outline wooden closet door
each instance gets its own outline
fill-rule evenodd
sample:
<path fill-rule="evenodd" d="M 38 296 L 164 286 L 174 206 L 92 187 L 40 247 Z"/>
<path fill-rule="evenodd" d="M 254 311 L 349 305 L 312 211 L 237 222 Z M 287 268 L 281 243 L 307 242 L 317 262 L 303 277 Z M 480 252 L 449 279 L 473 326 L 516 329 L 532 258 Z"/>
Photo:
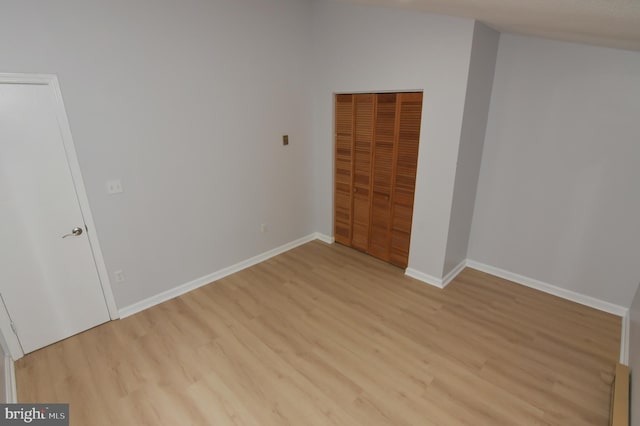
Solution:
<path fill-rule="evenodd" d="M 369 245 L 370 208 L 371 166 L 372 144 L 373 140 L 374 106 L 375 94 L 356 94 L 354 98 L 354 140 L 353 163 L 353 215 L 351 247 L 367 252 Z"/>
<path fill-rule="evenodd" d="M 351 245 L 352 213 L 352 174 L 353 166 L 352 162 L 353 156 L 353 95 L 337 95 L 335 106 L 335 168 L 334 191 L 334 233 L 335 241 L 347 245 Z"/>
<path fill-rule="evenodd" d="M 395 141 L 397 137 L 398 119 L 397 110 L 397 94 L 393 93 L 376 95 L 375 133 L 372 170 L 371 222 L 370 227 L 369 253 L 374 256 L 386 261 L 390 261 L 392 195 L 393 191 L 394 161 Z"/>
<path fill-rule="evenodd" d="M 411 231 L 422 105 L 422 93 L 386 93 L 380 94 L 336 95 L 335 175 L 334 200 L 335 204 L 334 233 L 336 241 L 365 252 L 401 267 L 407 267 Z"/>
<path fill-rule="evenodd" d="M 398 109 L 399 113 L 398 130 L 395 165 L 395 174 L 393 180 L 392 212 L 391 233 L 390 262 L 401 267 L 406 267 L 408 262 L 416 177 L 422 106 L 422 93 L 400 93 L 398 97 Z"/>

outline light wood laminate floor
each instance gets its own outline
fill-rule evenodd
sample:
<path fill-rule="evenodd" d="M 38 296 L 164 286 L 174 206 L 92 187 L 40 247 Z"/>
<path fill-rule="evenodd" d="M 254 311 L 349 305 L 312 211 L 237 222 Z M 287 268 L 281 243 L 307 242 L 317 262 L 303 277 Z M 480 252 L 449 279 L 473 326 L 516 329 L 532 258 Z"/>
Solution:
<path fill-rule="evenodd" d="M 368 425 L 607 425 L 610 385 L 619 351 L 620 318 L 576 304 L 467 268 L 444 291 L 404 276 L 402 270 L 345 247 L 314 241 L 209 285 L 125 319 L 113 321 L 30 354 L 16 362 L 19 401 L 28 402 L 71 402 L 71 425 Z"/>

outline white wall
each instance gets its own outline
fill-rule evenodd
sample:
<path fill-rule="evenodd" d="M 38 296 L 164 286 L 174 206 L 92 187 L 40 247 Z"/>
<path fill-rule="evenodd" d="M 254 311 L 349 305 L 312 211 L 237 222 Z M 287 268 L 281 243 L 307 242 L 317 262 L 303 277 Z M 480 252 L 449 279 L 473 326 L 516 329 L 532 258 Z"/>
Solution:
<path fill-rule="evenodd" d="M 474 215 L 469 253 L 471 259 L 542 281 L 572 291 L 623 306 L 629 306 L 640 277 L 640 166 L 640 53 L 601 48 L 506 34 L 501 34 L 497 64 Z"/>
<path fill-rule="evenodd" d="M 442 276 L 461 128 L 474 24 L 471 20 L 321 0 L 313 2 L 314 78 L 315 82 L 313 129 L 315 177 L 315 228 L 323 233 L 332 235 L 333 182 L 333 94 L 337 92 L 355 92 L 424 90 L 424 102 L 409 267 L 437 277 Z"/>
<path fill-rule="evenodd" d="M 311 3 L 297 0 L 263 0 L 109 1 L 63 0 L 52 2 L 28 0 L 3 2 L 0 19 L 0 72 L 54 73 L 58 75 L 108 271 L 123 269 L 127 282 L 112 285 L 119 308 L 250 257 L 314 231 L 310 127 L 311 117 L 309 65 L 311 54 Z M 105 181 L 115 178 L 123 179 L 124 194 L 109 197 L 105 191 Z M 280 135 L 289 134 L 290 146 L 282 147 Z M 268 224 L 268 233 L 260 234 L 260 223 Z"/>
<path fill-rule="evenodd" d="M 468 245 L 471 229 L 476 193 L 488 116 L 500 33 L 476 21 L 474 28 L 472 48 L 469 69 L 463 120 L 457 164 L 449 230 L 443 274 L 446 275 L 467 258 Z"/>

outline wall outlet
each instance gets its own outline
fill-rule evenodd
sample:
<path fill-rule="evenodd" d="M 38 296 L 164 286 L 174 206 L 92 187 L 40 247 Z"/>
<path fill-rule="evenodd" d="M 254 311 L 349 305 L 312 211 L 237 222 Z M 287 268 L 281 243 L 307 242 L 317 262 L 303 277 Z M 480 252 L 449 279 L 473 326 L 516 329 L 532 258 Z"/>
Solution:
<path fill-rule="evenodd" d="M 260 232 L 262 233 L 266 233 L 267 231 L 267 225 L 263 223 L 264 224 L 261 224 L 260 228 Z"/>
<path fill-rule="evenodd" d="M 120 179 L 115 179 L 117 180 L 111 180 L 106 182 L 106 187 L 108 195 L 109 194 L 114 194 L 121 193 L 123 192 L 123 188 L 122 183 Z"/>
<path fill-rule="evenodd" d="M 113 272 L 113 274 L 117 283 L 121 283 L 125 281 L 125 277 L 123 271 L 121 270 L 117 270 Z"/>

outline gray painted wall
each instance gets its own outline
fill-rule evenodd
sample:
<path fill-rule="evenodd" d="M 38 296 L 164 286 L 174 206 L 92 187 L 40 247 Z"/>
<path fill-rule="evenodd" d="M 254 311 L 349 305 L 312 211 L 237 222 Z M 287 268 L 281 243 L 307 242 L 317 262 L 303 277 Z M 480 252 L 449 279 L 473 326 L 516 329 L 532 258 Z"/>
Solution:
<path fill-rule="evenodd" d="M 629 306 L 640 277 L 640 228 L 637 221 L 640 216 L 640 169 L 638 161 L 640 157 L 640 53 L 595 47 L 506 34 L 501 34 L 492 98 L 472 227 L 469 255 L 471 259 L 622 306 Z"/>
<path fill-rule="evenodd" d="M 316 1 L 313 5 L 314 75 L 314 114 L 313 118 L 315 181 L 315 229 L 323 233 L 332 235 L 333 183 L 333 94 L 337 92 L 359 92 L 425 90 L 409 266 L 422 272 L 438 277 L 442 275 L 451 210 L 455 172 L 464 106 L 474 25 L 471 20 L 329 1 Z"/>
<path fill-rule="evenodd" d="M 251 257 L 315 231 L 313 227 L 310 82 L 311 34 L 311 2 L 295 0 L 187 0 L 178 2 L 169 0 L 109 1 L 62 0 L 54 2 L 29 0 L 3 2 L 0 18 L 0 72 L 57 73 L 108 271 L 123 269 L 126 283 L 112 285 L 118 307 L 123 307 Z M 125 192 L 120 195 L 106 195 L 105 181 L 121 177 Z M 281 146 L 281 134 L 289 134 L 290 146 Z M 260 234 L 260 223 L 268 224 L 268 233 Z"/>
<path fill-rule="evenodd" d="M 631 392 L 630 396 L 631 426 L 640 426 L 640 286 L 636 291 L 631 305 L 630 312 L 629 336 L 630 340 L 629 345 L 629 365 L 631 372 Z"/>
<path fill-rule="evenodd" d="M 474 28 L 471 56 L 468 77 L 462 129 L 457 164 L 449 230 L 443 274 L 446 275 L 467 258 L 468 245 L 471 229 L 476 193 L 488 116 L 500 34 L 477 21 Z"/>

